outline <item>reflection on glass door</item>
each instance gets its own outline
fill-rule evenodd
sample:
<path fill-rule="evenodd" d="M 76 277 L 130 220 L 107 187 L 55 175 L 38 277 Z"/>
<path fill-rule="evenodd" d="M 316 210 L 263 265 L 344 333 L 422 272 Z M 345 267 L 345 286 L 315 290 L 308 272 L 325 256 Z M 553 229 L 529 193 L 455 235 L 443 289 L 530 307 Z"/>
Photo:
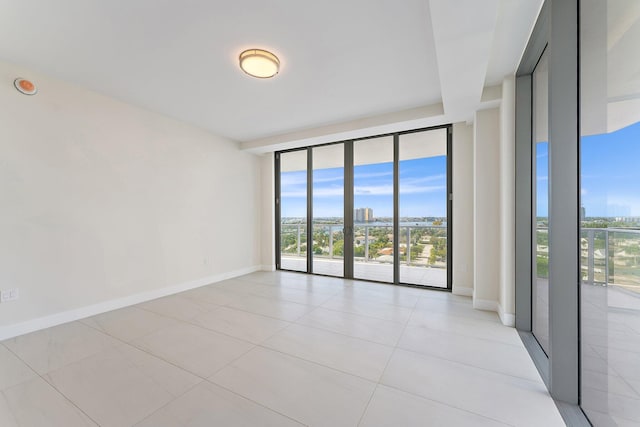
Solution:
<path fill-rule="evenodd" d="M 636 0 L 602 0 L 581 6 L 580 65 L 581 82 L 580 95 L 581 230 L 579 243 L 581 252 L 580 321 L 581 334 L 580 393 L 581 407 L 594 426 L 613 426 L 640 425 L 640 66 L 638 52 L 640 41 L 640 3 Z"/>
<path fill-rule="evenodd" d="M 545 352 L 549 355 L 549 278 L 548 271 L 549 255 L 548 202 L 549 198 L 548 185 L 549 157 L 548 134 L 548 69 L 547 54 L 545 50 L 533 73 L 533 147 L 533 168 L 535 175 L 533 182 L 533 240 L 532 281 L 532 332 Z"/>
<path fill-rule="evenodd" d="M 313 273 L 342 277 L 344 272 L 344 144 L 334 144 L 312 148 L 313 160 L 313 187 L 312 191 L 313 199 L 312 207 L 313 239 Z"/>
<path fill-rule="evenodd" d="M 447 128 L 399 135 L 399 226 L 400 282 L 409 284 L 424 285 L 447 288 L 447 205 Z"/>
<path fill-rule="evenodd" d="M 306 272 L 307 266 L 307 149 L 296 151 L 280 153 L 280 265 L 282 269 Z"/>
<path fill-rule="evenodd" d="M 394 148 L 392 135 L 353 142 L 354 157 L 353 197 L 354 221 L 353 227 L 354 235 L 353 239 L 354 255 L 354 278 L 394 283 L 393 223 L 394 216 Z"/>

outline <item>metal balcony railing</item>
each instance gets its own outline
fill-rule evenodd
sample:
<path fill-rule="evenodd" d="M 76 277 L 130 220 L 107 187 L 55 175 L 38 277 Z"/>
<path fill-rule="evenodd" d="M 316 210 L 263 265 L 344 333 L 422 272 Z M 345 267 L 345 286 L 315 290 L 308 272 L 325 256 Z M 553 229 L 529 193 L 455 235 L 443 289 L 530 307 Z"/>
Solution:
<path fill-rule="evenodd" d="M 355 262 L 393 263 L 392 256 L 384 257 L 385 253 L 392 255 L 393 225 L 386 223 L 375 224 L 357 223 L 354 226 L 354 252 L 362 254 L 354 256 Z M 437 239 L 444 239 L 439 244 L 446 248 L 446 229 L 446 225 L 428 225 L 412 223 L 401 223 L 399 230 L 401 257 L 402 264 L 418 266 L 434 266 L 435 262 L 430 262 L 421 254 L 415 257 L 412 253 L 412 247 L 419 244 L 432 245 L 431 235 L 436 235 Z M 281 224 L 281 254 L 285 256 L 306 257 L 307 244 L 306 239 L 306 224 L 285 224 Z M 329 259 L 342 258 L 342 254 L 336 254 L 334 249 L 339 245 L 344 243 L 344 225 L 337 223 L 313 224 L 315 236 L 317 232 L 326 239 L 326 244 L 322 245 L 321 252 L 312 254 L 314 258 L 324 258 Z M 374 243 L 382 237 L 389 240 L 384 247 L 371 250 Z M 416 241 L 418 236 L 425 236 L 427 230 L 432 232 L 428 235 L 429 241 Z M 434 257 L 442 264 L 442 258 L 446 258 L 446 250 L 444 256 L 428 257 L 433 261 Z M 312 247 L 317 247 L 318 242 L 314 241 Z M 385 228 L 388 232 L 384 233 Z"/>
<path fill-rule="evenodd" d="M 581 281 L 585 284 L 606 286 L 613 285 L 618 285 L 632 291 L 640 293 L 640 230 L 620 228 L 582 228 L 580 242 L 581 268 Z M 548 263 L 548 247 L 539 238 L 549 232 L 547 227 L 537 227 L 537 246 L 536 254 L 539 272 L 542 264 Z"/>
<path fill-rule="evenodd" d="M 640 230 L 615 228 L 582 228 L 581 233 L 581 267 L 583 284 L 620 285 L 640 293 Z"/>

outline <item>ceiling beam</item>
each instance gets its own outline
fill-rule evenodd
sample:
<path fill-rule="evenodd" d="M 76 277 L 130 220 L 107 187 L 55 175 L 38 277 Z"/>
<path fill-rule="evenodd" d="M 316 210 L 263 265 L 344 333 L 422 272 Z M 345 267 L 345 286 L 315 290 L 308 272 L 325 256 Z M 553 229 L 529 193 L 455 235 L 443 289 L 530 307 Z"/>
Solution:
<path fill-rule="evenodd" d="M 455 0 L 430 0 L 430 8 L 444 110 L 445 114 L 457 117 L 462 116 L 467 120 L 471 120 L 475 111 L 480 104 L 492 47 L 500 3 L 499 0 Z"/>

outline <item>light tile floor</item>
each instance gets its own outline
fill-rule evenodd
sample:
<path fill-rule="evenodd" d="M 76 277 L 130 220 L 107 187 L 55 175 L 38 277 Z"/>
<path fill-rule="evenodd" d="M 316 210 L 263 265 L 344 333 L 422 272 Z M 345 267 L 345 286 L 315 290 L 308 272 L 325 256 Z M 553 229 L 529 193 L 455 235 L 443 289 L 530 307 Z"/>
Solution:
<path fill-rule="evenodd" d="M 514 329 L 502 326 L 495 314 L 472 309 L 470 299 L 443 292 L 282 272 L 260 272 L 8 340 L 0 343 L 0 426 L 7 426 L 238 426 L 429 426 L 433 425 L 452 426 L 560 426 L 565 425 Z"/>

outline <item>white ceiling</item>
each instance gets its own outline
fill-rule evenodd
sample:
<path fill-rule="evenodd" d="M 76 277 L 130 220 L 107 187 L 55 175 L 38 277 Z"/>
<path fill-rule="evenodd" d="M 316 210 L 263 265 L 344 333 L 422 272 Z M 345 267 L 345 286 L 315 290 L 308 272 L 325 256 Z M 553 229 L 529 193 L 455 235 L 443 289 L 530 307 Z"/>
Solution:
<path fill-rule="evenodd" d="M 443 103 L 445 114 L 455 112 L 454 117 L 471 115 L 479 103 L 484 84 L 495 85 L 514 71 L 543 0 L 327 0 L 320 2 L 293 0 L 110 0 L 0 0 L 0 58 L 125 101 L 193 124 L 237 141 L 247 141 Z M 255 80 L 238 70 L 237 55 L 246 48 L 265 48 L 279 55 L 282 64 L 280 74 L 272 80 Z"/>

